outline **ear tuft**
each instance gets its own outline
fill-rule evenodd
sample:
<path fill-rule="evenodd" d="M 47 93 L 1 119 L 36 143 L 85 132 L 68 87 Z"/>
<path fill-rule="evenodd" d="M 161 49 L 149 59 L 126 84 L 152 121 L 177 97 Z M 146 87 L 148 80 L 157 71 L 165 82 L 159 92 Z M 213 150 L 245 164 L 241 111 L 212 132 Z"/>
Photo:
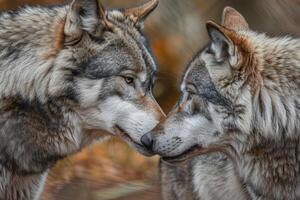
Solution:
<path fill-rule="evenodd" d="M 235 48 L 233 43 L 229 37 L 227 37 L 225 28 L 211 21 L 208 21 L 206 24 L 207 30 L 210 38 L 212 42 L 211 45 L 212 50 L 215 54 L 215 55 L 217 62 L 223 62 L 233 57 L 235 53 Z"/>
<path fill-rule="evenodd" d="M 126 17 L 130 17 L 133 22 L 136 23 L 140 21 L 144 21 L 147 16 L 156 9 L 159 3 L 159 1 L 157 0 L 151 0 L 146 3 L 140 6 L 132 8 L 129 8 L 124 10 L 124 14 Z"/>
<path fill-rule="evenodd" d="M 222 27 L 218 24 L 210 20 L 206 22 L 206 26 L 208 30 L 211 29 L 216 29 L 220 30 Z"/>
<path fill-rule="evenodd" d="M 97 0 L 98 6 L 98 12 L 100 19 L 102 19 L 106 24 L 107 19 L 106 18 L 105 8 L 103 4 L 102 4 L 100 0 Z"/>
<path fill-rule="evenodd" d="M 104 27 L 106 24 L 106 19 L 105 10 L 103 6 L 99 0 L 73 0 L 69 8 L 66 18 L 64 30 L 65 36 L 65 44 L 70 45 L 74 44 L 80 40 L 84 31 L 85 31 L 95 36 L 100 36 Z"/>
<path fill-rule="evenodd" d="M 230 29 L 237 31 L 240 30 L 248 30 L 249 28 L 249 26 L 246 20 L 245 19 L 238 11 L 231 7 L 225 7 L 223 11 L 222 20 L 222 25 L 227 28 Z"/>
<path fill-rule="evenodd" d="M 231 40 L 226 36 L 225 31 L 226 31 L 225 28 L 216 23 L 212 21 L 208 21 L 206 24 L 206 27 L 211 40 L 214 42 L 219 42 L 217 41 L 221 39 L 226 40 Z"/>

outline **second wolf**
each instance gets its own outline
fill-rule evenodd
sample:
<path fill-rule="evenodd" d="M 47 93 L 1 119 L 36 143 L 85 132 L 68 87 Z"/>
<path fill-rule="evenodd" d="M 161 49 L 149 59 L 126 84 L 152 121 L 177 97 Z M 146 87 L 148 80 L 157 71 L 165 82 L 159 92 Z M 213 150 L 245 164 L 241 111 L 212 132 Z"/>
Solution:
<path fill-rule="evenodd" d="M 177 104 L 166 120 L 150 133 L 143 136 L 142 141 L 149 149 L 163 157 L 163 161 L 174 162 L 180 162 L 190 156 L 209 154 L 195 159 L 189 172 L 192 182 L 192 188 L 196 193 L 198 199 L 218 199 L 293 200 L 300 199 L 300 147 L 299 143 L 300 131 L 300 40 L 289 37 L 277 38 L 271 38 L 263 34 L 257 33 L 250 30 L 246 21 L 238 12 L 231 8 L 226 8 L 224 12 L 222 26 L 212 22 L 207 22 L 207 29 L 211 40 L 210 44 L 198 53 L 189 65 L 184 74 L 181 85 L 181 97 Z M 163 179 L 172 183 L 172 179 Z M 179 190 L 174 190 L 178 197 Z"/>

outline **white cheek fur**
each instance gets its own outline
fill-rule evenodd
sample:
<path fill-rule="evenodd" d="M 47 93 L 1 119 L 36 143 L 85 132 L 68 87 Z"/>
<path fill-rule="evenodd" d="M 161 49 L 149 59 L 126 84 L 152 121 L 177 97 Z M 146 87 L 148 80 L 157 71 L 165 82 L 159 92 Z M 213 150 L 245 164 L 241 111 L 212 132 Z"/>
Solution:
<path fill-rule="evenodd" d="M 186 118 L 181 121 L 175 121 L 166 122 L 164 130 L 164 134 L 158 135 L 155 139 L 155 146 L 154 148 L 156 152 L 165 156 L 176 156 L 181 154 L 192 147 L 197 144 L 204 146 L 211 142 L 213 139 L 213 133 L 217 130 L 212 123 L 208 121 L 205 117 L 201 116 L 196 116 L 192 117 Z M 176 142 L 173 140 L 176 139 Z"/>
<path fill-rule="evenodd" d="M 98 128 L 106 130 L 113 134 L 113 127 L 116 125 L 120 126 L 135 142 L 140 143 L 140 138 L 146 133 L 156 126 L 158 122 L 153 112 L 149 111 L 147 112 L 138 108 L 132 104 L 123 100 L 118 97 L 110 97 L 100 104 L 96 108 L 90 109 L 85 113 L 85 118 L 89 127 Z"/>
<path fill-rule="evenodd" d="M 87 79 L 82 79 L 78 85 L 79 87 L 80 85 L 79 91 L 80 89 L 80 101 L 83 107 L 88 107 L 95 104 L 96 103 L 99 96 L 99 92 L 102 86 L 103 80 L 96 80 L 98 81 Z"/>
<path fill-rule="evenodd" d="M 132 109 L 125 110 L 126 114 L 124 112 L 125 117 L 122 117 L 117 120 L 117 124 L 123 128 L 130 136 L 134 141 L 140 143 L 140 140 L 143 135 L 153 129 L 158 123 L 159 122 L 151 112 L 147 112 L 140 110 L 139 110 L 134 107 L 130 108 Z"/>

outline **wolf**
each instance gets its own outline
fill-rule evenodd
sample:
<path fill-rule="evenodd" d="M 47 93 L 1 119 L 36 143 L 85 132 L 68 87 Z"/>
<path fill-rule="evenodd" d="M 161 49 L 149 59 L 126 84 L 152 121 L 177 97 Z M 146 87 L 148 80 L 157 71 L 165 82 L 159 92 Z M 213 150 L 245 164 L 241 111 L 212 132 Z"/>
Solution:
<path fill-rule="evenodd" d="M 187 158 L 203 155 L 195 158 L 193 167 L 189 171 L 192 175 L 192 183 L 198 199 L 246 199 L 265 200 L 269 199 L 280 200 L 284 199 L 293 200 L 300 199 L 300 177 L 299 170 L 300 162 L 299 127 L 300 83 L 298 78 L 300 74 L 300 40 L 292 37 L 270 37 L 265 34 L 252 31 L 243 16 L 233 8 L 227 7 L 224 11 L 221 25 L 211 21 L 207 22 L 206 26 L 211 42 L 206 46 L 194 57 L 184 73 L 181 84 L 181 96 L 174 108 L 168 115 L 167 119 L 162 121 L 156 128 L 142 137 L 142 142 L 149 150 L 162 156 L 162 161 L 170 163 L 183 163 Z"/>
<path fill-rule="evenodd" d="M 11 200 L 34 200 L 39 198 L 49 169 L 59 160 L 80 150 L 91 143 L 105 139 L 111 136 L 119 136 L 143 154 L 148 154 L 148 150 L 144 148 L 140 141 L 141 136 L 152 129 L 160 121 L 164 114 L 152 95 L 152 88 L 154 83 L 157 67 L 146 38 L 143 33 L 143 25 L 146 18 L 158 5 L 158 0 L 151 0 L 140 6 L 126 9 L 115 9 L 107 11 L 99 0 L 74 0 L 68 5 L 48 7 L 26 7 L 17 11 L 5 12 L 0 14 L 0 142 L 0 199 Z"/>

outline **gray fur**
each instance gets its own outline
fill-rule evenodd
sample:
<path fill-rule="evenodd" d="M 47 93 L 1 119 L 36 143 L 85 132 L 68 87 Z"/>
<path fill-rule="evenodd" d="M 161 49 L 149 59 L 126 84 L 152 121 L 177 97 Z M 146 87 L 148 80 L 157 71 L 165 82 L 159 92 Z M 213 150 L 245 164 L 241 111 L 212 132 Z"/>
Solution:
<path fill-rule="evenodd" d="M 147 134 L 147 138 L 152 138 L 152 150 L 162 156 L 164 160 L 171 162 L 179 162 L 195 156 L 200 156 L 195 158 L 193 170 L 189 171 L 193 178 L 192 184 L 199 199 L 224 199 L 283 200 L 294 200 L 299 199 L 300 176 L 299 169 L 300 165 L 299 124 L 299 87 L 298 80 L 300 64 L 300 40 L 287 37 L 279 38 L 271 38 L 263 34 L 255 33 L 249 30 L 248 25 L 240 14 L 232 8 L 225 8 L 223 18 L 223 26 L 208 21 L 207 27 L 211 38 L 211 44 L 198 53 L 189 65 L 183 77 L 181 85 L 181 97 L 174 109 L 169 114 L 166 120 L 151 132 Z M 221 159 L 215 159 L 216 152 L 222 153 Z M 174 142 L 175 138 L 180 144 Z"/>
<path fill-rule="evenodd" d="M 117 135 L 124 138 L 128 143 L 143 153 L 147 154 L 147 150 L 140 144 L 140 137 L 156 125 L 160 118 L 164 115 L 152 95 L 151 90 L 156 69 L 156 65 L 152 56 L 145 44 L 145 39 L 141 32 L 141 25 L 145 17 L 145 13 L 149 14 L 157 5 L 157 1 L 153 1 L 140 8 L 145 8 L 142 13 L 133 13 L 135 21 L 126 15 L 131 12 L 126 10 L 122 11 L 117 10 L 105 11 L 99 2 L 95 0 L 74 0 L 71 5 L 48 8 L 36 7 L 27 7 L 15 12 L 6 12 L 1 14 L 0 19 L 0 156 L 0 199 L 11 200 L 27 200 L 38 199 L 41 192 L 49 169 L 59 160 L 78 151 L 91 143 L 108 138 L 112 135 Z"/>
<path fill-rule="evenodd" d="M 207 155 L 198 156 L 191 161 L 186 161 L 191 167 L 182 171 L 187 175 L 193 177 L 188 181 L 184 181 L 178 177 L 178 169 L 175 170 L 168 164 L 161 168 L 161 174 L 166 174 L 162 178 L 162 187 L 163 195 L 176 195 L 180 194 L 184 196 L 191 195 L 191 189 L 185 189 L 189 186 L 180 187 L 180 185 L 186 184 L 193 188 L 193 192 L 196 197 L 186 199 L 265 199 L 298 199 L 299 171 L 299 167 L 300 161 L 298 156 L 299 152 L 299 139 L 287 139 L 281 141 L 271 140 L 259 133 L 255 133 L 251 136 L 239 134 L 235 135 L 231 132 L 224 136 L 215 133 L 206 126 L 201 125 L 199 130 L 201 130 L 201 135 L 197 131 L 198 136 L 194 138 L 192 135 L 186 136 L 192 138 L 192 141 L 198 141 L 205 148 L 226 145 L 221 154 L 211 153 Z M 192 113 L 198 115 L 199 113 L 206 118 L 208 122 L 213 118 L 209 113 L 207 103 L 212 103 L 216 97 L 217 91 L 212 90 L 205 92 L 199 88 L 203 85 L 212 83 L 208 76 L 208 72 L 203 66 L 197 64 L 201 63 L 197 57 L 190 66 L 189 75 L 185 74 L 185 81 L 199 85 L 197 95 L 200 100 L 194 97 L 194 105 L 190 106 L 197 111 L 186 110 L 183 112 L 172 111 L 163 125 L 162 128 L 152 133 L 154 140 L 154 152 L 158 151 L 162 152 L 164 156 L 175 156 L 168 151 L 173 149 L 167 141 L 171 141 L 169 137 L 178 137 L 177 133 L 182 132 L 186 135 L 188 135 L 182 120 Z M 182 129 L 171 133 L 162 131 L 172 130 L 172 126 L 179 125 Z M 167 196 L 163 199 L 181 199 Z M 160 144 L 166 148 L 155 149 Z M 168 186 L 164 183 L 175 179 Z M 197 79 L 202 79 L 201 83 L 197 82 Z M 193 124 L 186 124 L 192 127 Z M 178 166 L 179 170 L 183 167 Z M 194 70 L 190 68 L 199 68 Z"/>

